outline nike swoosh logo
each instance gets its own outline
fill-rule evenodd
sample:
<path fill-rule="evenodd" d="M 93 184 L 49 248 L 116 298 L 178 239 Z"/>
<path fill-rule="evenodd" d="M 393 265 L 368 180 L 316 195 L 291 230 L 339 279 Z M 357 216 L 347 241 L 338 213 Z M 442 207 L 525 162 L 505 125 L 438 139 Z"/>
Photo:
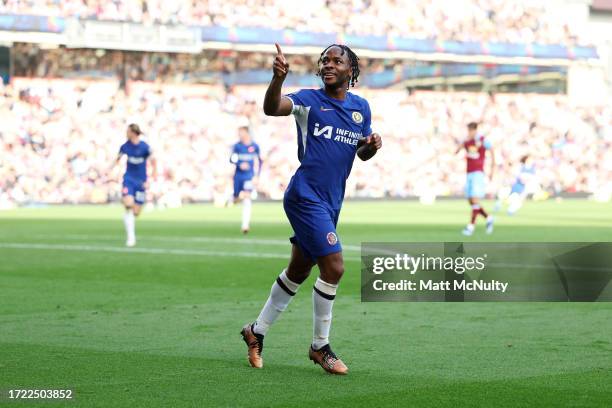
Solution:
<path fill-rule="evenodd" d="M 332 108 L 328 108 L 320 107 L 320 110 L 323 111 L 334 111 L 334 109 Z"/>

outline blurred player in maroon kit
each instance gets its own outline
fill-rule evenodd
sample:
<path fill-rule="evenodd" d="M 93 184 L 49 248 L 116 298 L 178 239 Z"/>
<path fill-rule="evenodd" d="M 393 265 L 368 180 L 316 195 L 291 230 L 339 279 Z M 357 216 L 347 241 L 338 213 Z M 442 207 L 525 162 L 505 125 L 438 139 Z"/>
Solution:
<path fill-rule="evenodd" d="M 479 214 L 486 218 L 486 232 L 490 235 L 493 231 L 493 225 L 494 221 L 493 216 L 489 215 L 481 206 L 480 201 L 485 195 L 486 187 L 484 168 L 486 153 L 488 150 L 491 160 L 491 165 L 489 177 L 493 177 L 495 162 L 491 144 L 484 136 L 477 133 L 478 125 L 476 122 L 472 122 L 467 125 L 468 133 L 468 137 L 457 149 L 456 154 L 465 149 L 466 153 L 467 169 L 467 175 L 465 192 L 471 207 L 471 214 L 470 223 L 463 229 L 462 233 L 467 236 L 471 236 L 475 228 L 475 222 Z"/>

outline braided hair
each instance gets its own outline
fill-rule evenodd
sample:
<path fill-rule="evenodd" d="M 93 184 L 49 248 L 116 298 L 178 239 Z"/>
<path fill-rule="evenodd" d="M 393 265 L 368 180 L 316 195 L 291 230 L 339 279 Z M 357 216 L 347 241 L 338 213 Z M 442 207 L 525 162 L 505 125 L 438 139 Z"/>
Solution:
<path fill-rule="evenodd" d="M 337 47 L 342 50 L 341 55 L 347 54 L 349 59 L 349 63 L 351 67 L 352 72 L 347 89 L 347 91 L 350 87 L 354 87 L 358 80 L 360 72 L 359 63 L 359 59 L 357 56 L 348 46 L 340 44 L 332 44 L 323 50 L 321 54 L 317 63 L 318 67 L 317 76 L 322 77 L 320 66 L 323 58 L 325 54 L 329 49 L 333 47 Z"/>

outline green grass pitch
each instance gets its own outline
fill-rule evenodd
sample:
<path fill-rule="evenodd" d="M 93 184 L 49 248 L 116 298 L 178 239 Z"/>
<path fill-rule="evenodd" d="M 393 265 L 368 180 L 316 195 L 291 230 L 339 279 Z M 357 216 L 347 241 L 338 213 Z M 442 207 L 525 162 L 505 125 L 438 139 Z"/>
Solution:
<path fill-rule="evenodd" d="M 232 407 L 474 406 L 493 407 L 562 406 L 573 407 L 612 406 L 612 303 L 360 303 L 359 243 L 363 241 L 460 241 L 469 208 L 464 201 L 445 201 L 429 206 L 397 201 L 393 202 L 347 202 L 340 219 L 339 235 L 345 247 L 346 270 L 335 305 L 331 341 L 335 350 L 351 369 L 348 377 L 330 377 L 306 358 L 312 330 L 311 299 L 312 275 L 265 339 L 264 370 L 251 369 L 246 362 L 246 348 L 238 333 L 243 324 L 256 318 L 273 281 L 288 261 L 290 228 L 279 203 L 255 203 L 252 232 L 247 238 L 239 234 L 240 207 L 226 209 L 203 205 L 163 211 L 145 211 L 137 224 L 138 248 L 125 249 L 120 206 L 32 208 L 0 212 L 0 388 L 74 388 L 76 400 L 70 403 L 40 403 L 40 406 L 135 407 L 223 406 Z M 470 241 L 612 241 L 612 207 L 608 204 L 567 200 L 529 203 L 516 217 L 499 215 L 494 236 L 485 236 L 482 221 Z M 30 400 L 18 406 L 37 405 Z"/>

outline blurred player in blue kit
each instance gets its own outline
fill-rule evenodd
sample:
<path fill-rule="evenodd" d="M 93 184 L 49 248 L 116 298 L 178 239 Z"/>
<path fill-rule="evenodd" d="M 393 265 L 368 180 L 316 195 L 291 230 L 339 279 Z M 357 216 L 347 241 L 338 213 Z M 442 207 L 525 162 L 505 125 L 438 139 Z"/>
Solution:
<path fill-rule="evenodd" d="M 248 127 L 242 127 L 238 128 L 239 142 L 233 146 L 230 162 L 236 166 L 233 182 L 233 199 L 235 204 L 241 200 L 243 205 L 242 212 L 242 220 L 241 229 L 244 234 L 248 234 L 250 227 L 250 223 L 253 192 L 256 187 L 257 181 L 261 171 L 262 165 L 260 150 L 259 146 L 252 141 Z M 257 173 L 255 173 L 255 162 L 257 159 Z"/>
<path fill-rule="evenodd" d="M 366 100 L 348 91 L 357 81 L 360 73 L 358 58 L 348 46 L 335 44 L 326 48 L 320 55 L 317 72 L 325 87 L 320 89 L 304 89 L 282 96 L 281 88 L 290 68 L 278 44 L 273 67 L 273 76 L 264 99 L 264 113 L 269 116 L 294 116 L 297 128 L 298 157 L 300 165 L 287 187 L 284 198 L 284 209 L 294 232 L 291 238 L 292 250 L 289 263 L 273 284 L 268 298 L 256 321 L 244 326 L 241 333 L 248 347 L 248 360 L 252 367 L 263 368 L 262 354 L 264 337 L 270 327 L 286 308 L 302 283 L 308 278 L 314 265 L 318 265 L 320 273 L 315 282 L 312 294 L 313 308 L 313 338 L 308 351 L 309 358 L 328 372 L 334 374 L 347 374 L 348 368 L 331 349 L 329 342 L 333 305 L 339 282 L 344 272 L 342 249 L 336 228 L 344 196 L 346 183 L 356 155 L 362 160 L 370 160 L 382 146 L 381 136 L 372 132 L 370 107 Z"/>
<path fill-rule="evenodd" d="M 507 215 L 513 215 L 517 213 L 523 205 L 529 195 L 538 193 L 540 189 L 538 181 L 537 181 L 535 164 L 529 155 L 524 155 L 520 160 L 520 166 L 516 175 L 516 177 L 509 191 L 504 194 L 500 193 L 495 207 L 496 211 L 500 210 L 504 201 L 508 202 Z"/>
<path fill-rule="evenodd" d="M 128 140 L 120 147 L 118 156 L 115 163 L 118 164 L 123 156 L 127 156 L 127 160 L 126 170 L 123 177 L 122 194 L 122 201 L 125 208 L 124 223 L 127 237 L 126 242 L 126 246 L 131 247 L 135 246 L 136 242 L 135 225 L 135 219 L 140 213 L 146 197 L 147 179 L 147 161 L 151 161 L 152 175 L 155 180 L 156 176 L 156 164 L 155 160 L 152 156 L 152 151 L 149 145 L 141 139 L 142 132 L 137 124 L 130 124 L 127 129 L 126 134 Z"/>

